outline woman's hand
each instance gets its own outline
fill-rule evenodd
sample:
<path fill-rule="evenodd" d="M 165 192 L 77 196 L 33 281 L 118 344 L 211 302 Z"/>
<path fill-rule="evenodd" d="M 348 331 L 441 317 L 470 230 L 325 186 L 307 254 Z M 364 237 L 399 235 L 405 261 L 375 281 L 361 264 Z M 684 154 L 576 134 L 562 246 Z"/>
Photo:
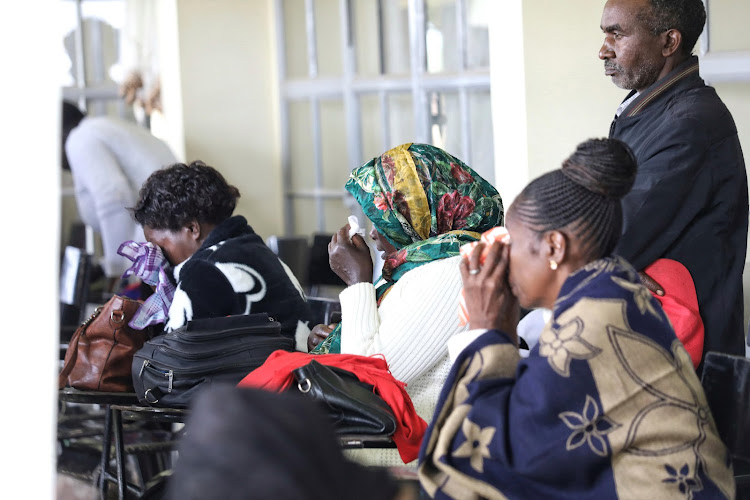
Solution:
<path fill-rule="evenodd" d="M 638 272 L 640 281 L 642 285 L 643 285 L 652 292 L 660 296 L 664 296 L 664 290 L 662 286 L 651 277 L 644 272 L 640 271 L 642 272 Z"/>
<path fill-rule="evenodd" d="M 362 282 L 372 282 L 373 266 L 370 250 L 364 240 L 358 233 L 349 239 L 349 223 L 334 234 L 328 246 L 329 262 L 332 271 L 336 274 L 349 286 Z"/>
<path fill-rule="evenodd" d="M 336 324 L 327 325 L 321 324 L 317 324 L 311 331 L 309 335 L 307 340 L 307 344 L 308 352 L 310 352 L 321 342 L 326 339 L 336 326 Z"/>
<path fill-rule="evenodd" d="M 509 245 L 499 242 L 494 242 L 487 255 L 484 264 L 480 265 L 480 259 L 485 243 L 479 243 L 468 257 L 461 260 L 460 269 L 463 282 L 466 306 L 471 329 L 498 329 L 507 334 L 513 342 L 517 344 L 517 327 L 520 317 L 520 308 L 517 298 L 513 295 L 508 281 L 509 269 L 509 257 L 510 249 Z"/>

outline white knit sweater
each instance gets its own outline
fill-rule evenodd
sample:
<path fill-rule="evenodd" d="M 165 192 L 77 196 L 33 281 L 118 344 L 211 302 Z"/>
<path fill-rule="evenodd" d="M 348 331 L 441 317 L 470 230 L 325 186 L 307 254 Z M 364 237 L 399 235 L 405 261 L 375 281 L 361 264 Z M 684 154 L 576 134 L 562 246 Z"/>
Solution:
<path fill-rule="evenodd" d="M 460 256 L 430 262 L 406 273 L 391 288 L 379 307 L 376 302 L 375 285 L 368 283 L 359 283 L 346 288 L 340 295 L 342 315 L 341 353 L 364 355 L 383 354 L 394 377 L 404 382 L 418 414 L 429 423 L 432 418 L 439 394 L 452 366 L 447 349 L 448 338 L 467 329 L 459 325 L 458 312 L 458 299 L 462 284 L 459 269 Z M 404 465 L 396 450 L 369 449 L 365 450 L 351 450 L 346 454 L 360 462 L 369 465 L 393 466 Z"/>

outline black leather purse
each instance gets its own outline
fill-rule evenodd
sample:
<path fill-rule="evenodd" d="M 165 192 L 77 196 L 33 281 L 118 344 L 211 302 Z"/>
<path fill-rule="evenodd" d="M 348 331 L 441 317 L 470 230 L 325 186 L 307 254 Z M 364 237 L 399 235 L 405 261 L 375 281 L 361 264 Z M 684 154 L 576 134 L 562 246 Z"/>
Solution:
<path fill-rule="evenodd" d="M 327 413 L 337 433 L 353 435 L 377 435 L 390 436 L 396 431 L 396 419 L 390 406 L 378 395 L 373 392 L 373 386 L 362 382 L 351 372 L 335 367 L 330 367 L 313 360 L 308 364 L 293 371 L 298 390 L 306 397 L 318 402 Z"/>

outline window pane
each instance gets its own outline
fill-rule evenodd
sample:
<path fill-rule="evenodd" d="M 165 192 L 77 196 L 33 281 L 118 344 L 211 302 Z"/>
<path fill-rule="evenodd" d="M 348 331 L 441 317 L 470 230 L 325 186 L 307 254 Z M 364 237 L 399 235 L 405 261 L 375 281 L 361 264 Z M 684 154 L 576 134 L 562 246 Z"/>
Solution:
<path fill-rule="evenodd" d="M 317 55 L 318 71 L 320 76 L 339 76 L 343 73 L 342 58 L 341 21 L 341 13 L 339 7 L 339 0 L 315 0 L 314 4 L 316 32 Z"/>
<path fill-rule="evenodd" d="M 292 175 L 292 190 L 309 189 L 315 188 L 315 171 L 313 149 L 311 107 L 309 101 L 289 101 L 288 105 L 289 145 L 289 151 Z"/>
<path fill-rule="evenodd" d="M 86 72 L 87 84 L 94 85 L 113 82 L 112 70 L 118 72 L 117 64 L 119 60 L 120 44 L 120 34 L 125 18 L 125 2 L 83 2 L 81 6 L 83 21 L 84 51 L 86 64 Z"/>
<path fill-rule="evenodd" d="M 326 223 L 325 228 L 325 232 L 331 234 L 337 231 L 348 222 L 347 219 L 351 213 L 348 207 L 344 203 L 342 198 L 331 198 L 324 200 L 324 210 Z"/>
<path fill-rule="evenodd" d="M 468 163 L 468 159 L 463 157 L 461 145 L 462 141 L 461 118 L 458 94 L 454 92 L 430 92 L 428 95 L 430 134 L 433 145 L 441 148 L 460 159 Z"/>
<path fill-rule="evenodd" d="M 356 47 L 357 71 L 359 75 L 370 76 L 380 74 L 380 44 L 378 0 L 356 0 L 352 2 L 353 16 L 353 21 L 354 39 Z"/>
<path fill-rule="evenodd" d="M 469 92 L 468 96 L 471 127 L 471 154 L 472 162 L 470 166 L 490 183 L 495 185 L 495 177 L 493 131 L 490 94 L 489 90 Z"/>
<path fill-rule="evenodd" d="M 454 72 L 460 70 L 460 63 L 458 49 L 456 3 L 452 1 L 440 0 L 427 0 L 426 5 L 426 28 L 425 37 L 427 61 L 427 73 Z"/>
<path fill-rule="evenodd" d="M 368 94 L 359 96 L 361 119 L 362 143 L 362 148 L 363 158 L 360 160 L 362 165 L 371 159 L 382 154 L 386 149 L 383 144 L 383 130 L 382 113 L 379 96 L 375 94 Z"/>
<path fill-rule="evenodd" d="M 293 236 L 309 236 L 317 231 L 317 210 L 314 198 L 294 198 L 292 202 L 294 221 Z"/>
<path fill-rule="evenodd" d="M 299 78 L 308 76 L 307 37 L 306 31 L 305 8 L 305 0 L 283 0 L 283 23 L 285 47 L 285 69 L 287 78 Z"/>
<path fill-rule="evenodd" d="M 393 74 L 403 74 L 410 73 L 410 68 L 408 6 L 407 0 L 385 0 L 381 1 L 382 9 L 382 22 L 385 72 Z"/>
<path fill-rule="evenodd" d="M 408 142 L 414 142 L 416 138 L 414 117 L 413 102 L 411 94 L 403 93 L 395 93 L 388 96 L 390 139 L 390 144 L 386 147 L 389 149 Z"/>
<path fill-rule="evenodd" d="M 76 26 L 76 6 L 74 2 L 58 2 L 59 16 L 57 22 L 60 23 L 62 31 L 62 44 L 60 54 L 60 70 L 61 86 L 65 87 L 70 86 L 75 86 L 76 56 L 74 39 Z"/>
<path fill-rule="evenodd" d="M 489 48 L 488 21 L 490 14 L 490 0 L 469 0 L 467 6 L 467 50 L 466 52 L 468 68 L 485 68 L 489 67 Z"/>
<path fill-rule="evenodd" d="M 346 128 L 343 101 L 339 100 L 323 100 L 320 104 L 322 154 L 323 174 L 323 183 L 325 188 L 339 190 L 343 192 L 343 188 L 352 167 L 348 164 L 348 153 L 346 139 Z"/>

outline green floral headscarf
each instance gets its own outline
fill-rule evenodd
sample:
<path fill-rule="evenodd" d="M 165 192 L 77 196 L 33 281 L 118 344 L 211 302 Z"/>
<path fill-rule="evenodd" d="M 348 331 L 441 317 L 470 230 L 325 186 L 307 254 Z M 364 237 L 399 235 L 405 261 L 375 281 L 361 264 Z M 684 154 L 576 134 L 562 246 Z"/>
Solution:
<path fill-rule="evenodd" d="M 404 274 L 414 268 L 436 260 L 459 255 L 460 246 L 465 243 L 478 240 L 482 232 L 505 223 L 501 197 L 495 188 L 464 163 L 441 149 L 431 145 L 407 143 L 397 147 L 353 170 L 345 187 L 355 198 L 378 231 L 399 250 L 386 259 L 377 293 L 378 300 L 382 299 L 386 291 Z M 340 339 L 341 323 L 326 339 L 317 346 L 313 353 L 340 352 Z"/>

